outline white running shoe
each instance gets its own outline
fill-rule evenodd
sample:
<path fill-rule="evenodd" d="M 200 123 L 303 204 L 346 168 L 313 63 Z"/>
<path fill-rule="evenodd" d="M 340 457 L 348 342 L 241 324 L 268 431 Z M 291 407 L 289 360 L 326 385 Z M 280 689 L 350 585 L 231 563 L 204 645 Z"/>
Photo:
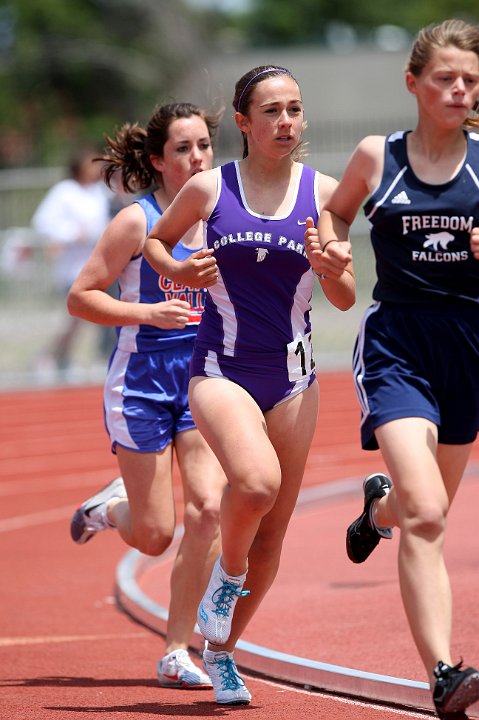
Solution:
<path fill-rule="evenodd" d="M 248 704 L 251 700 L 251 695 L 242 679 L 238 673 L 236 665 L 233 659 L 233 653 L 224 651 L 216 652 L 205 649 L 203 655 L 203 665 L 211 680 L 213 686 L 216 703 L 221 704 L 233 705 L 240 704 Z"/>
<path fill-rule="evenodd" d="M 240 577 L 228 576 L 220 565 L 220 558 L 218 558 L 214 565 L 208 586 L 198 609 L 197 620 L 199 628 L 205 639 L 214 644 L 222 645 L 227 642 L 231 631 L 231 625 L 235 606 L 239 597 L 248 595 L 250 591 L 243 591 L 242 588 L 246 578 L 246 573 Z"/>
<path fill-rule="evenodd" d="M 107 515 L 107 505 L 110 500 L 114 498 L 126 498 L 127 495 L 123 479 L 119 477 L 112 481 L 97 493 L 85 501 L 75 512 L 72 518 L 70 526 L 70 533 L 74 542 L 78 544 L 84 544 L 94 536 L 97 532 L 114 527 L 108 520 Z"/>
<path fill-rule="evenodd" d="M 212 682 L 206 673 L 195 665 L 185 649 L 179 649 L 171 652 L 158 661 L 157 670 L 158 683 L 161 687 L 199 689 L 208 688 L 212 688 Z"/>

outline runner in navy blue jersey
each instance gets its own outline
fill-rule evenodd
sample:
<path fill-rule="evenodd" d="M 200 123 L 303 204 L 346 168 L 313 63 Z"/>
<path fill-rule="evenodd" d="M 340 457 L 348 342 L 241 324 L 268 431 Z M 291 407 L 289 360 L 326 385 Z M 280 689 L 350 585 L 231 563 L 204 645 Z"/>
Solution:
<path fill-rule="evenodd" d="M 248 703 L 251 696 L 234 667 L 233 647 L 277 575 L 282 543 L 299 490 L 317 418 L 318 395 L 311 341 L 310 304 L 315 277 L 304 250 L 304 230 L 308 216 L 316 220 L 337 182 L 297 161 L 305 116 L 298 84 L 287 69 L 264 65 L 250 71 L 238 81 L 233 102 L 236 123 L 244 139 L 243 159 L 189 180 L 151 232 L 144 249 L 151 264 L 166 275 L 189 284 L 207 284 L 208 293 L 192 359 L 189 398 L 194 419 L 224 468 L 228 481 L 221 508 L 222 553 L 217 561 L 198 613 L 198 624 L 208 643 L 202 660 L 213 682 L 217 702 L 227 704 Z M 334 305 L 346 311 L 354 302 L 354 283 L 349 242 L 334 251 L 334 261 L 319 271 L 323 292 Z M 187 227 L 201 219 L 205 221 L 204 256 L 188 266 L 178 264 L 171 253 Z"/>
<path fill-rule="evenodd" d="M 479 672 L 451 658 L 452 601 L 450 584 L 442 553 L 448 512 L 460 484 L 479 425 L 479 120 L 473 112 L 479 97 L 479 27 L 451 19 L 419 31 L 406 71 L 406 86 L 417 100 L 418 118 L 415 130 L 395 132 L 387 137 L 366 137 L 356 148 L 339 185 L 319 221 L 319 232 L 308 228 L 305 246 L 313 265 L 348 235 L 350 225 L 363 201 L 376 260 L 377 278 L 373 293 L 374 303 L 365 313 L 354 351 L 354 377 L 361 410 L 361 436 L 364 449 L 380 448 L 392 479 L 376 473 L 364 481 L 364 510 L 347 530 L 347 551 L 352 562 L 364 562 L 382 537 L 391 537 L 393 525 L 400 528 L 399 579 L 403 601 L 410 628 L 433 689 L 433 699 L 440 718 L 462 712 L 479 698 Z"/>
<path fill-rule="evenodd" d="M 121 476 L 80 505 L 70 524 L 73 541 L 82 545 L 100 531 L 114 527 L 127 544 L 149 555 L 160 555 L 172 541 L 176 520 L 172 478 L 174 451 L 183 483 L 184 511 L 184 533 L 173 568 L 165 655 L 158 663 L 158 684 L 168 687 L 211 688 L 209 677 L 189 658 L 188 650 L 196 619 L 196 610 L 219 548 L 219 505 L 225 478 L 217 460 L 195 426 L 190 412 L 187 394 L 191 353 L 204 305 L 205 290 L 175 282 L 155 272 L 142 254 L 145 237 L 188 178 L 212 168 L 212 142 L 220 119 L 189 103 L 175 103 L 157 107 L 146 128 L 126 123 L 110 141 L 104 159 L 107 184 L 121 183 L 125 192 L 150 191 L 120 211 L 112 221 L 69 292 L 70 313 L 99 324 L 117 326 L 118 341 L 109 364 L 104 393 L 105 420 L 113 451 L 117 455 Z M 188 263 L 202 245 L 201 222 L 186 230 L 174 251 L 178 261 Z M 120 298 L 110 297 L 105 291 L 117 279 Z"/>

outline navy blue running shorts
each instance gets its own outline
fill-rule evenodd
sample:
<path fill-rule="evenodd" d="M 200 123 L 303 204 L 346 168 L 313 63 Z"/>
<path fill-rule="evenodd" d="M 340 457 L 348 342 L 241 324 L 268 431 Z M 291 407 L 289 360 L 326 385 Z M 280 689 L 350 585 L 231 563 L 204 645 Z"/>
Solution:
<path fill-rule="evenodd" d="M 172 441 L 177 433 L 196 427 L 191 415 L 188 400 L 189 366 L 192 349 L 192 341 L 188 341 L 184 346 L 156 352 L 132 353 L 116 349 L 112 356 L 104 388 L 104 408 L 105 424 L 110 437 L 113 453 L 117 445 L 142 453 L 160 452 Z"/>
<path fill-rule="evenodd" d="M 379 448 L 374 433 L 376 428 L 392 420 L 409 417 L 421 417 L 431 420 L 438 428 L 438 442 L 445 444 L 468 444 L 475 440 L 479 427 L 479 308 L 465 303 L 426 305 L 399 305 L 377 302 L 365 312 L 354 349 L 353 368 L 355 386 L 361 409 L 361 441 L 363 449 L 372 450 Z"/>

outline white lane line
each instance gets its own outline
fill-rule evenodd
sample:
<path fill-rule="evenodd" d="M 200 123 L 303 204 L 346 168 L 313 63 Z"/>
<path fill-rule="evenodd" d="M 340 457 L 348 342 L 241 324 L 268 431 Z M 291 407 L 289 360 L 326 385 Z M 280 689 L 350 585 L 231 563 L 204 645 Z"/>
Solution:
<path fill-rule="evenodd" d="M 0 496 L 21 496 L 22 494 L 51 492 L 55 490 L 89 486 L 104 485 L 119 472 L 113 468 L 110 472 L 108 469 L 102 468 L 101 470 L 97 470 L 59 475 L 47 478 L 31 477 L 22 479 L 8 480 L 0 482 Z"/>
<path fill-rule="evenodd" d="M 399 714 L 403 717 L 418 718 L 422 720 L 431 716 L 430 711 L 418 712 L 402 708 L 396 708 L 378 704 L 371 702 L 366 702 L 354 699 L 320 692 L 306 686 L 303 688 L 291 685 L 285 685 L 265 678 L 252 676 L 245 672 L 243 677 L 249 677 L 255 681 L 268 685 L 275 688 L 280 692 L 292 692 L 305 695 L 311 695 L 335 702 L 362 708 L 370 708 L 385 713 Z"/>
<path fill-rule="evenodd" d="M 317 502 L 335 499 L 340 499 L 344 496 L 361 494 L 362 477 L 349 477 L 338 480 L 302 488 L 296 508 L 297 513 L 304 509 L 308 510 Z M 34 492 L 51 491 L 65 487 L 78 487 L 88 485 L 101 485 L 103 481 L 98 482 L 99 473 L 96 472 L 66 475 L 56 479 L 55 484 L 48 487 L 43 486 L 37 489 L 38 481 L 28 480 L 24 483 L 11 481 L 0 482 L 0 496 L 11 495 L 19 495 L 23 492 Z M 63 520 L 71 516 L 78 506 L 77 504 L 4 519 L 0 521 L 0 533 Z M 479 465 L 478 461 L 471 461 L 466 469 L 463 481 L 471 480 L 477 480 L 479 472 Z M 19 494 L 19 485 L 22 490 Z M 109 480 L 105 479 L 103 484 Z M 113 471 L 110 475 L 114 475 Z"/>
<path fill-rule="evenodd" d="M 388 707 L 390 702 L 409 713 L 428 711 L 431 705 L 430 691 L 427 683 L 391 676 L 387 676 L 335 665 L 276 651 L 270 648 L 240 640 L 236 647 L 236 662 L 247 673 L 258 673 L 267 679 L 278 682 L 284 681 L 305 688 L 313 688 L 342 696 L 347 695 L 367 704 L 385 702 Z M 130 549 L 117 566 L 117 600 L 121 608 L 134 619 L 165 636 L 168 610 L 157 603 L 140 588 L 140 577 L 153 567 L 164 562 L 166 558 L 148 558 L 137 551 Z M 301 490 L 295 513 L 301 513 L 316 503 L 329 502 L 336 497 L 353 490 L 354 478 L 347 478 L 340 481 Z M 196 626 L 191 644 L 196 649 L 202 648 L 204 641 Z"/>
<path fill-rule="evenodd" d="M 76 635 L 54 636 L 8 637 L 0 637 L 0 647 L 28 646 L 33 645 L 59 643 L 65 643 L 87 641 L 96 641 L 122 639 L 130 639 L 145 637 L 151 637 L 151 633 L 147 632 L 139 632 L 135 633 L 124 633 L 97 635 Z"/>
<path fill-rule="evenodd" d="M 37 525 L 41 525 L 59 521 L 70 517 L 76 509 L 78 505 L 70 505 L 62 507 L 50 509 L 34 513 L 6 518 L 0 521 L 0 533 L 18 530 Z M 361 487 L 360 478 L 348 478 L 348 479 L 334 483 L 306 488 L 302 490 L 299 501 L 298 506 L 306 505 L 310 506 L 314 501 L 320 501 L 332 497 L 338 497 L 342 494 L 347 494 L 355 491 L 359 494 Z"/>
<path fill-rule="evenodd" d="M 17 516 L 0 520 L 0 533 L 5 532 L 9 532 L 13 530 L 18 530 L 37 525 L 42 525 L 62 520 L 71 517 L 77 506 L 75 505 L 60 507 L 25 515 Z"/>

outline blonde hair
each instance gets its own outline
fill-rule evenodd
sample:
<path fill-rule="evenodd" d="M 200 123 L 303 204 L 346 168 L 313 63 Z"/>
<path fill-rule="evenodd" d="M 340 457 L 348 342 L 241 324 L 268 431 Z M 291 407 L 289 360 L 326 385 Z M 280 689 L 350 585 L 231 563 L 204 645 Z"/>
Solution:
<path fill-rule="evenodd" d="M 461 50 L 474 52 L 479 57 L 479 26 L 470 24 L 458 19 L 449 19 L 437 24 L 430 25 L 418 31 L 406 69 L 416 77 L 420 76 L 424 68 L 430 61 L 434 50 L 451 46 Z M 465 128 L 479 129 L 479 116 L 469 116 L 464 123 Z"/>

